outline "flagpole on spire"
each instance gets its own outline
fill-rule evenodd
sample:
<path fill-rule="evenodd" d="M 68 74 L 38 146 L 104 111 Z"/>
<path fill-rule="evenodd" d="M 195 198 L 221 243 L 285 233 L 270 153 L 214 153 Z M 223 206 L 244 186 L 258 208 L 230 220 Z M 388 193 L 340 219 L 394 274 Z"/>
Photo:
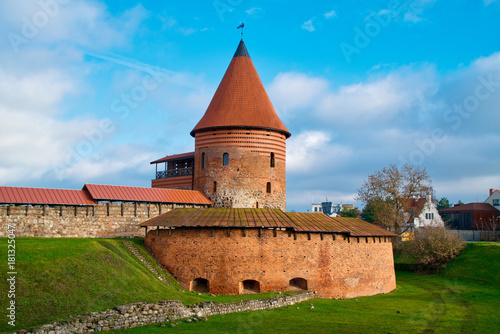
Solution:
<path fill-rule="evenodd" d="M 241 29 L 241 38 L 243 41 L 243 33 L 244 23 L 242 20 L 241 24 L 237 27 L 237 29 Z"/>

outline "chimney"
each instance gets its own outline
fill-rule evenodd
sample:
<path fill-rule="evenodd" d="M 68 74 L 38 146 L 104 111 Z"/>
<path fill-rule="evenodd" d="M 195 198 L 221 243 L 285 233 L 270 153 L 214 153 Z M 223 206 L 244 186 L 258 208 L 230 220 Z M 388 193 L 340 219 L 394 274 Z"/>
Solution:
<path fill-rule="evenodd" d="M 428 202 L 432 202 L 432 194 L 428 194 L 427 199 Z"/>
<path fill-rule="evenodd" d="M 496 189 L 491 188 L 490 190 L 489 188 L 489 195 L 491 196 L 495 190 Z"/>

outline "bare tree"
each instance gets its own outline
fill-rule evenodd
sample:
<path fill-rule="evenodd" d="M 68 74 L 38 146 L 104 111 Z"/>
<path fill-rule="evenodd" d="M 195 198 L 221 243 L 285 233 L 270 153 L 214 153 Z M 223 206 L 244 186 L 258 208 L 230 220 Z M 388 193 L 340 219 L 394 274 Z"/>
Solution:
<path fill-rule="evenodd" d="M 421 169 L 406 163 L 398 168 L 395 164 L 367 176 L 369 178 L 363 182 L 362 187 L 358 189 L 358 193 L 355 199 L 362 202 L 365 205 L 371 204 L 375 221 L 378 224 L 389 228 L 396 233 L 400 234 L 406 231 L 406 218 L 404 210 L 409 201 L 414 198 L 424 197 L 433 191 L 430 178 L 425 169 Z"/>

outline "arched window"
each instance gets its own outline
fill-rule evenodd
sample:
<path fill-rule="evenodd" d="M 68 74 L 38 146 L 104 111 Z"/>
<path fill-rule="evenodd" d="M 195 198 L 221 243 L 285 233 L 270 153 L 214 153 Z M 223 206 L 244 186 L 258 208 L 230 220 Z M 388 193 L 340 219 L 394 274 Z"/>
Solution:
<path fill-rule="evenodd" d="M 271 193 L 271 182 L 267 182 L 266 187 L 266 191 L 267 193 Z"/>
<path fill-rule="evenodd" d="M 209 281 L 206 279 L 200 278 L 198 278 L 191 281 L 190 287 L 190 291 L 194 291 L 204 293 L 208 293 L 209 291 Z"/>
<path fill-rule="evenodd" d="M 270 155 L 270 167 L 273 168 L 275 167 L 275 155 L 276 154 L 272 153 Z"/>
<path fill-rule="evenodd" d="M 201 168 L 204 169 L 205 169 L 205 154 L 203 151 L 201 158 Z"/>
<path fill-rule="evenodd" d="M 217 183 L 215 180 L 213 183 L 213 192 L 215 193 L 217 190 Z"/>
<path fill-rule="evenodd" d="M 229 155 L 228 153 L 224 153 L 223 156 L 223 166 L 228 166 L 229 162 Z"/>

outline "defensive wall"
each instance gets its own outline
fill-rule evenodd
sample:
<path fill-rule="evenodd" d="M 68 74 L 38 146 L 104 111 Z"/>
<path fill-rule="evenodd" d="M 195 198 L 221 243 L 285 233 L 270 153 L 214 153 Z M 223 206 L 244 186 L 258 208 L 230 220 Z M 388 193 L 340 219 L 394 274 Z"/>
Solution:
<path fill-rule="evenodd" d="M 0 237 L 7 237 L 7 225 L 15 226 L 16 237 L 61 237 L 84 238 L 137 237 L 144 237 L 144 232 L 138 225 L 148 219 L 169 211 L 175 208 L 200 208 L 204 205 L 184 204 L 156 203 L 122 202 L 123 203 L 107 202 L 105 203 L 98 203 L 94 206 L 50 205 L 24 205 L 4 204 L 0 205 Z"/>
<path fill-rule="evenodd" d="M 145 243 L 155 256 L 179 282 L 184 288 L 194 291 L 227 294 L 295 290 L 307 290 L 316 291 L 320 297 L 335 298 L 350 298 L 390 292 L 396 287 L 391 237 L 376 236 L 364 237 L 354 237 L 338 233 L 296 233 L 280 228 L 193 228 L 159 228 L 148 232 Z"/>

